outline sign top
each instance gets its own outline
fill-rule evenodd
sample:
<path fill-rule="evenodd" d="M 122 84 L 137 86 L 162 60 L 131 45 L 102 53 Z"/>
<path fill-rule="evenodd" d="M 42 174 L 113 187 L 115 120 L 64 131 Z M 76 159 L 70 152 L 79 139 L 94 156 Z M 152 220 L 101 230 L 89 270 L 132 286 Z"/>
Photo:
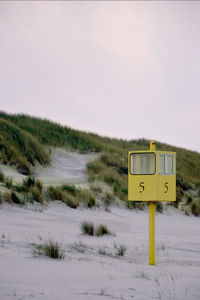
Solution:
<path fill-rule="evenodd" d="M 176 152 L 155 151 L 155 142 L 151 140 L 150 146 L 150 150 L 146 151 L 129 151 L 128 168 L 128 201 L 175 201 L 176 195 L 175 196 L 176 184 Z"/>

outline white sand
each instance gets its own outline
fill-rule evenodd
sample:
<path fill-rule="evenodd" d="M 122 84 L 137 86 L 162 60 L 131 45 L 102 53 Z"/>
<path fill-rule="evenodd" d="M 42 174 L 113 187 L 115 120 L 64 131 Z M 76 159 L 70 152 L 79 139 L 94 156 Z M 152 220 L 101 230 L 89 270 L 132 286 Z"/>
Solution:
<path fill-rule="evenodd" d="M 43 183 L 50 184 L 58 184 L 66 182 L 73 182 L 73 183 L 85 181 L 87 180 L 87 171 L 86 167 L 87 163 L 95 159 L 97 155 L 92 153 L 90 154 L 81 154 L 70 152 L 60 148 L 53 148 L 51 158 L 51 166 L 44 168 L 40 166 L 35 169 L 35 174 L 36 178 L 40 179 Z"/>
<path fill-rule="evenodd" d="M 158 250 L 156 256 L 157 266 L 148 266 L 148 211 L 130 211 L 126 209 L 112 208 L 111 214 L 99 209 L 93 210 L 82 208 L 74 210 L 59 202 L 52 202 L 49 207 L 41 212 L 36 207 L 22 208 L 4 203 L 0 208 L 0 300 L 11 299 L 67 300 L 112 299 L 172 299 L 189 300 L 200 299 L 200 218 L 191 216 L 187 217 L 180 212 L 170 207 L 165 213 L 156 215 L 156 242 Z M 31 242 L 41 243 L 41 239 L 48 239 L 49 236 L 60 243 L 65 251 L 65 259 L 60 261 L 41 256 L 33 257 Z M 106 224 L 111 231 L 116 233 L 116 236 L 90 237 L 81 234 L 79 226 L 84 219 L 99 224 Z M 70 250 L 69 245 L 80 241 L 88 246 L 84 253 L 80 253 L 74 250 Z M 127 251 L 124 257 L 116 258 L 114 244 L 127 246 Z M 97 252 L 99 248 L 104 248 L 109 255 L 101 255 Z"/>
<path fill-rule="evenodd" d="M 114 299 L 125 300 L 134 299 L 139 300 L 164 299 L 191 300 L 200 299 L 200 218 L 192 216 L 188 217 L 181 212 L 170 207 L 162 214 L 158 214 L 156 218 L 156 236 L 157 252 L 156 256 L 157 266 L 148 266 L 148 212 L 133 211 L 123 208 L 112 208 L 111 214 L 99 209 L 94 210 L 79 208 L 74 210 L 59 202 L 51 202 L 48 208 L 41 209 L 39 205 L 24 207 L 11 206 L 6 203 L 0 206 L 0 300 L 10 299 L 25 300 L 33 299 L 44 300 L 77 300 Z M 45 184 L 57 184 L 67 182 L 79 183 L 79 185 L 87 185 L 86 163 L 96 158 L 96 155 L 86 155 L 71 153 L 61 149 L 53 149 L 51 166 L 46 168 L 36 167 L 35 172 L 36 176 Z M 36 258 L 33 254 L 33 243 L 42 243 L 50 237 L 58 242 L 65 253 L 65 259 L 58 261 L 42 256 Z M 91 237 L 80 234 L 80 223 L 85 220 L 90 221 L 96 224 L 104 223 L 117 236 Z M 0 166 L 6 176 L 12 176 L 15 182 L 21 182 L 25 176 L 19 174 L 14 168 L 7 166 Z M 118 245 L 125 245 L 127 250 L 124 257 L 115 257 Z M 80 242 L 87 246 L 82 254 L 69 245 Z M 99 255 L 99 249 L 104 250 L 106 255 Z"/>

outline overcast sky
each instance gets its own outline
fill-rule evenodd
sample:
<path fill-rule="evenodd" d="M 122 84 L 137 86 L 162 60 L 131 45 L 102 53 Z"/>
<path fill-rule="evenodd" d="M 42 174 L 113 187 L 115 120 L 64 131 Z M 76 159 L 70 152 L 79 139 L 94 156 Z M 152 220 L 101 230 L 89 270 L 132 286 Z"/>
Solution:
<path fill-rule="evenodd" d="M 12 113 L 27 113 L 31 115 L 47 118 L 77 129 L 94 132 L 103 135 L 128 139 L 143 138 L 154 139 L 171 144 L 195 150 L 200 152 L 200 2 L 185 1 L 125 2 L 104 1 L 96 2 L 87 1 L 75 2 L 49 1 L 38 2 L 25 1 L 15 2 L 0 2 L 0 109 Z"/>

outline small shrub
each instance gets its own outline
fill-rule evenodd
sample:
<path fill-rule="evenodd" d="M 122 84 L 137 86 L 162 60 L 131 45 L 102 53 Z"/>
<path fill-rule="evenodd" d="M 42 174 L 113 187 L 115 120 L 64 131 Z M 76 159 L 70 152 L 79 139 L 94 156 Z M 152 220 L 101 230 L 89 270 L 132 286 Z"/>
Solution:
<path fill-rule="evenodd" d="M 111 174 L 107 174 L 109 175 L 105 175 L 104 180 L 106 183 L 110 184 L 114 184 L 114 183 L 119 186 L 119 184 L 120 183 L 116 182 L 116 178 Z"/>
<path fill-rule="evenodd" d="M 186 216 L 190 216 L 190 212 L 188 208 L 186 208 L 185 207 L 184 212 Z"/>
<path fill-rule="evenodd" d="M 43 187 L 43 186 L 40 180 L 36 180 L 35 183 L 35 187 L 39 189 L 37 190 L 41 191 L 39 192 L 42 193 Z"/>
<path fill-rule="evenodd" d="M 92 223 L 87 222 L 83 222 L 81 225 L 81 230 L 83 234 L 85 234 L 93 236 L 94 234 L 94 224 Z"/>
<path fill-rule="evenodd" d="M 80 253 L 84 253 L 85 251 L 88 247 L 88 246 L 84 244 L 79 241 L 79 243 L 70 244 L 69 246 L 70 250 L 74 251 L 72 250 L 74 250 Z"/>
<path fill-rule="evenodd" d="M 127 201 L 126 205 L 127 203 L 127 208 L 130 209 L 131 209 L 135 208 L 135 204 L 133 202 L 129 201 Z"/>
<path fill-rule="evenodd" d="M 191 205 L 191 209 L 192 213 L 196 216 L 199 216 L 200 214 L 200 203 L 196 201 L 193 201 Z"/>
<path fill-rule="evenodd" d="M 181 203 L 183 196 L 184 198 L 184 193 L 180 185 L 179 184 L 176 188 L 176 201 L 171 203 L 173 204 L 172 205 L 176 207 L 177 209 L 179 206 L 180 201 Z"/>
<path fill-rule="evenodd" d="M 188 204 L 192 203 L 193 199 L 191 196 L 188 196 L 187 199 L 187 204 Z"/>
<path fill-rule="evenodd" d="M 103 192 L 101 187 L 100 187 L 96 185 L 90 185 L 90 188 L 94 193 L 99 194 Z"/>
<path fill-rule="evenodd" d="M 35 184 L 35 178 L 30 176 L 27 177 L 27 178 L 23 180 L 23 186 L 27 192 L 28 191 L 29 191 L 31 187 L 33 187 Z"/>
<path fill-rule="evenodd" d="M 91 162 L 87 164 L 87 168 L 89 173 L 92 173 L 97 174 L 101 172 L 105 167 L 103 163 L 101 161 L 97 160 L 98 161 Z"/>
<path fill-rule="evenodd" d="M 107 200 L 111 201 L 115 199 L 114 198 L 113 194 L 109 193 L 106 193 L 105 195 Z"/>
<path fill-rule="evenodd" d="M 19 198 L 16 194 L 16 193 L 12 191 L 11 196 L 11 201 L 16 204 L 21 204 L 21 202 Z"/>
<path fill-rule="evenodd" d="M 20 173 L 27 176 L 28 175 L 32 174 L 31 173 L 30 163 L 25 159 L 23 157 L 19 157 L 17 160 L 17 161 L 16 165 L 19 172 Z M 15 164 L 14 160 L 13 163 Z"/>
<path fill-rule="evenodd" d="M 101 160 L 106 166 L 114 168 L 119 174 L 128 174 L 128 170 L 127 166 L 128 162 L 122 158 L 122 153 L 118 153 L 114 152 L 116 153 L 105 153 L 101 155 Z"/>
<path fill-rule="evenodd" d="M 133 208 L 140 209 L 138 210 L 143 210 L 144 208 L 147 204 L 143 201 L 131 201 L 133 202 L 128 201 L 127 204 L 128 208 L 132 209 Z"/>
<path fill-rule="evenodd" d="M 96 201 L 95 197 L 91 195 L 91 196 L 88 201 L 87 204 L 88 208 L 92 208 L 92 207 L 96 206 Z"/>
<path fill-rule="evenodd" d="M 182 191 L 186 191 L 191 187 L 190 184 L 184 181 L 183 178 L 179 177 L 177 177 L 176 182 L 176 186 L 178 187 L 180 187 L 184 190 Z"/>
<path fill-rule="evenodd" d="M 97 236 L 102 236 L 106 234 L 111 234 L 111 233 L 107 228 L 106 226 L 101 224 L 102 225 L 100 225 L 96 228 L 95 233 Z"/>
<path fill-rule="evenodd" d="M 15 191 L 19 193 L 25 192 L 25 188 L 23 186 L 17 185 L 13 185 L 12 187 L 14 190 Z"/>
<path fill-rule="evenodd" d="M 10 192 L 6 192 L 4 195 L 4 197 L 5 201 L 6 201 L 11 204 L 13 203 L 11 197 L 11 193 Z"/>
<path fill-rule="evenodd" d="M 41 192 L 38 187 L 31 187 L 30 190 L 32 197 L 35 201 L 41 203 L 41 204 L 43 203 L 43 199 L 41 193 Z"/>
<path fill-rule="evenodd" d="M 105 205 L 105 211 L 109 213 L 111 213 L 111 210 L 109 206 L 107 205 Z"/>
<path fill-rule="evenodd" d="M 105 197 L 103 198 L 105 206 L 109 206 L 112 202 L 114 199 L 114 198 L 113 194 L 107 192 L 105 195 Z"/>
<path fill-rule="evenodd" d="M 74 197 L 76 194 L 76 189 L 74 185 L 68 185 L 64 184 L 66 185 L 62 185 L 61 189 L 64 191 L 65 191 L 73 195 Z"/>
<path fill-rule="evenodd" d="M 29 202 L 32 204 L 34 204 L 34 200 L 32 194 L 30 193 L 25 193 L 23 196 L 25 197 L 23 199 L 24 203 Z"/>
<path fill-rule="evenodd" d="M 5 180 L 4 175 L 0 169 L 0 182 L 4 182 L 4 178 Z"/>
<path fill-rule="evenodd" d="M 76 198 L 69 194 L 65 193 L 64 200 L 65 198 L 65 203 L 71 208 L 75 209 L 79 206 L 79 202 Z"/>
<path fill-rule="evenodd" d="M 79 205 L 79 200 L 75 197 L 72 195 L 75 194 L 76 189 L 72 186 L 64 185 L 61 187 L 54 187 L 52 186 L 47 189 L 47 196 L 52 200 L 58 200 L 62 201 L 68 205 L 69 207 L 73 208 L 77 208 Z"/>
<path fill-rule="evenodd" d="M 127 250 L 125 245 L 120 245 L 117 247 L 116 245 L 116 256 L 124 256 L 126 251 Z"/>
<path fill-rule="evenodd" d="M 106 251 L 105 248 L 99 248 L 98 253 L 101 255 L 106 255 Z"/>
<path fill-rule="evenodd" d="M 12 178 L 6 178 L 5 180 L 5 184 L 8 189 L 12 188 L 12 184 L 13 182 Z"/>
<path fill-rule="evenodd" d="M 113 186 L 113 190 L 114 194 L 120 198 L 121 200 L 126 202 L 127 200 L 128 191 L 127 188 L 123 187 L 122 186 L 120 182 L 118 181 L 116 181 Z"/>
<path fill-rule="evenodd" d="M 64 251 L 62 251 L 58 243 L 50 239 L 50 240 L 41 245 L 35 245 L 35 253 L 38 255 L 44 255 L 54 259 L 64 259 Z"/>
<path fill-rule="evenodd" d="M 162 202 L 157 201 L 156 204 L 156 211 L 162 213 L 163 213 L 163 206 Z"/>
<path fill-rule="evenodd" d="M 50 186 L 49 188 L 48 186 L 47 193 L 48 197 L 52 200 L 62 200 L 60 201 L 64 200 L 64 192 L 60 189 L 62 188 L 56 187 Z"/>
<path fill-rule="evenodd" d="M 44 249 L 46 256 L 49 256 L 50 258 L 59 259 L 63 259 L 64 257 L 64 255 L 63 250 L 62 252 L 58 244 L 58 243 L 51 240 L 50 240 L 44 245 Z"/>
<path fill-rule="evenodd" d="M 94 207 L 92 206 L 96 206 L 96 199 L 94 195 L 88 190 L 77 190 L 77 198 L 78 198 L 89 208 Z"/>
<path fill-rule="evenodd" d="M 35 201 L 40 202 L 42 201 L 41 197 L 42 189 L 43 191 L 43 186 L 40 180 L 35 180 L 35 178 L 31 176 L 28 176 L 27 178 L 23 180 L 23 184 L 21 188 L 20 186 L 21 191 L 31 192 Z"/>
<path fill-rule="evenodd" d="M 81 230 L 84 234 L 93 235 L 91 236 L 95 235 L 99 237 L 104 235 L 107 234 L 112 234 L 105 225 L 99 225 L 95 230 L 94 225 L 95 224 L 88 222 L 83 222 L 81 225 Z"/>

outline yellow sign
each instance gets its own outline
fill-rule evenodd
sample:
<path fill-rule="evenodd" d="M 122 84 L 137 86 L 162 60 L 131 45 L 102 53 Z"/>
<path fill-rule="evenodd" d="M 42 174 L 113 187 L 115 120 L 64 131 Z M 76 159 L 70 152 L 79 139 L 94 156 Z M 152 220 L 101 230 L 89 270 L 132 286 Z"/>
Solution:
<path fill-rule="evenodd" d="M 149 151 L 133 151 L 129 152 L 128 161 L 128 201 L 149 201 L 149 265 L 155 265 L 155 201 L 176 201 L 176 152 L 155 151 L 155 142 L 151 141 Z"/>
<path fill-rule="evenodd" d="M 128 169 L 128 201 L 176 201 L 176 153 L 174 152 L 155 151 L 155 146 L 151 145 L 150 151 L 137 151 L 129 152 Z"/>

